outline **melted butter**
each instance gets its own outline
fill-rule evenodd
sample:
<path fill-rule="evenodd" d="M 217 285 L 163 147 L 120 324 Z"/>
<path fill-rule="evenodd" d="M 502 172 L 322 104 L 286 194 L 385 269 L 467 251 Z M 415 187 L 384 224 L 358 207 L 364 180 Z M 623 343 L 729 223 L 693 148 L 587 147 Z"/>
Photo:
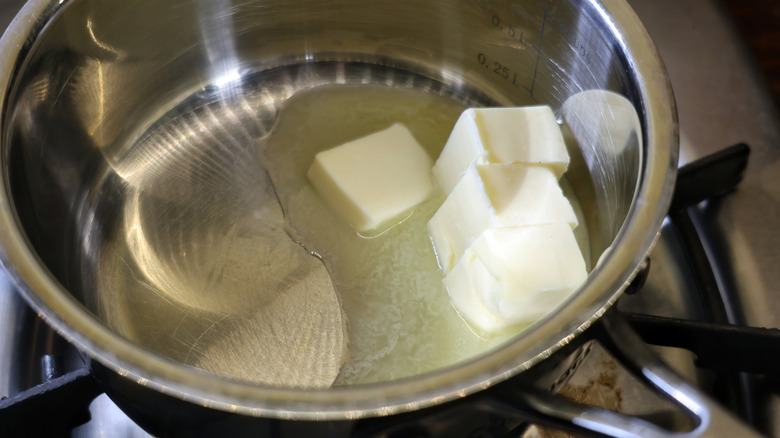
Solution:
<path fill-rule="evenodd" d="M 402 123 L 408 128 L 433 160 L 437 158 L 464 106 L 460 102 L 420 91 L 373 85 L 321 86 L 298 94 L 287 101 L 279 113 L 274 129 L 261 143 L 261 153 L 284 211 L 291 236 L 313 254 L 321 257 L 330 273 L 348 320 L 350 360 L 343 366 L 336 384 L 344 385 L 391 380 L 427 372 L 465 360 L 481 353 L 507 337 L 486 339 L 474 334 L 454 309 L 445 288 L 425 226 L 445 197 L 440 191 L 378 235 L 361 236 L 327 207 L 307 180 L 306 173 L 316 153 L 384 129 L 395 123 Z"/>

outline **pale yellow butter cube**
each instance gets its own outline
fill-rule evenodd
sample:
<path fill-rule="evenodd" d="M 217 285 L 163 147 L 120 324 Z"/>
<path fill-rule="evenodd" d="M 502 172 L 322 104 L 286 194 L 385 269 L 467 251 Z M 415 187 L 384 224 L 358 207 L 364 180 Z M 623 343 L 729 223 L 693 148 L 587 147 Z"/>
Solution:
<path fill-rule="evenodd" d="M 565 223 L 573 228 L 578 225 L 578 221 L 570 203 L 561 190 L 557 177 L 548 167 L 536 165 L 518 164 L 471 165 L 428 224 L 428 229 L 440 267 L 447 273 L 461 257 L 466 249 L 487 229 L 496 228 L 517 227 L 555 223 Z"/>
<path fill-rule="evenodd" d="M 457 122 L 443 150 L 433 168 L 433 173 L 438 184 L 447 194 L 453 189 L 471 164 L 501 163 L 517 163 L 540 164 L 549 166 L 558 178 L 568 169 L 569 157 L 559 125 L 550 107 L 546 106 L 530 106 L 528 107 L 494 108 L 472 108 L 464 111 Z"/>
<path fill-rule="evenodd" d="M 506 321 L 488 310 L 484 301 L 483 291 L 497 289 L 500 281 L 492 275 L 473 251 L 467 249 L 456 267 L 445 277 L 444 282 L 449 294 L 452 304 L 461 316 L 465 320 L 474 328 L 483 333 L 490 333 L 495 332 L 509 325 Z"/>
<path fill-rule="evenodd" d="M 406 127 L 400 124 L 394 124 L 390 128 L 318 153 L 307 174 L 314 188 L 336 213 L 358 231 L 369 231 L 398 216 L 425 200 L 433 190 L 431 172 L 432 161 Z"/>
<path fill-rule="evenodd" d="M 568 224 L 551 224 L 516 228 L 491 229 L 485 231 L 465 253 L 444 281 L 454 306 L 467 321 L 480 330 L 490 332 L 512 325 L 529 324 L 543 316 L 562 302 L 585 281 L 587 274 L 584 260 L 571 228 Z"/>

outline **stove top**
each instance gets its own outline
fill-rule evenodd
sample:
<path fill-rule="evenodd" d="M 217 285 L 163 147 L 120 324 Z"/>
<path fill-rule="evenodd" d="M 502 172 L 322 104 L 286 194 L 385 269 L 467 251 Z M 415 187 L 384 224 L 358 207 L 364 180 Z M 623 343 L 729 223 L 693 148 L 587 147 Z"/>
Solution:
<path fill-rule="evenodd" d="M 775 229 L 780 220 L 780 115 L 758 66 L 719 2 L 680 2 L 672 0 L 628 0 L 655 41 L 668 68 L 678 107 L 681 138 L 680 166 L 744 141 L 752 149 L 744 178 L 736 191 L 690 210 L 693 225 L 699 232 L 725 305 L 725 316 L 730 323 L 760 327 L 780 327 L 780 292 L 775 285 L 780 284 L 780 234 Z M 0 396 L 12 396 L 63 369 L 78 368 L 79 357 L 75 353 L 47 360 L 47 352 L 60 349 L 66 343 L 47 328 L 19 298 L 5 276 L 0 272 Z M 704 311 L 688 291 L 699 286 L 690 278 L 688 262 L 683 255 L 676 226 L 670 222 L 665 225 L 660 241 L 652 255 L 648 278 L 640 293 L 623 297 L 618 304 L 619 310 L 679 318 L 701 318 Z M 631 414 L 649 415 L 669 406 L 628 373 L 597 345 L 561 392 L 574 400 Z M 780 436 L 780 392 L 768 377 L 743 376 L 751 395 L 747 405 L 733 408 L 758 430 L 773 436 Z M 74 437 L 102 436 L 108 431 L 116 437 L 148 437 L 103 394 L 91 404 L 92 420 L 72 431 Z M 712 374 L 696 367 L 691 352 L 675 348 L 657 347 L 656 352 L 680 374 L 705 391 L 717 394 L 717 386 Z M 0 4 L 0 28 L 5 28 L 24 1 L 3 0 Z M 562 436 L 560 432 L 534 426 L 522 433 L 524 437 Z"/>

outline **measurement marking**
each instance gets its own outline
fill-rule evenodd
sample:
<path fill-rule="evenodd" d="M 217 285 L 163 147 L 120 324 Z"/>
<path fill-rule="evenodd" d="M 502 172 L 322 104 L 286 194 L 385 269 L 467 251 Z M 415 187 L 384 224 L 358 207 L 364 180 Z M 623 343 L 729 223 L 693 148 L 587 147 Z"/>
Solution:
<path fill-rule="evenodd" d="M 545 30 L 545 26 L 548 14 L 547 5 L 545 5 L 542 22 L 541 25 L 539 41 L 537 49 L 536 60 L 533 73 L 531 87 L 523 87 L 528 91 L 530 96 L 532 100 L 536 101 L 536 100 L 533 94 L 534 92 L 535 85 L 540 58 L 540 54 L 543 42 L 543 38 Z"/>

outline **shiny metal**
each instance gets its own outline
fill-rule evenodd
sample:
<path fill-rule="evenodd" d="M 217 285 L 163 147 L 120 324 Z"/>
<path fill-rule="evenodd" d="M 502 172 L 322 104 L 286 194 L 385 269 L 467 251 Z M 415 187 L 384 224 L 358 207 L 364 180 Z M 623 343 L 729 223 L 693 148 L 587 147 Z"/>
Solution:
<path fill-rule="evenodd" d="M 618 314 L 614 312 L 607 314 L 600 322 L 613 345 L 612 349 L 616 356 L 620 356 L 625 365 L 634 370 L 646 383 L 677 404 L 678 408 L 690 416 L 692 424 L 679 430 L 670 430 L 649 421 L 596 407 L 579 405 L 542 393 L 527 392 L 515 395 L 537 411 L 547 416 L 564 420 L 581 431 L 588 431 L 609 436 L 624 438 L 699 437 L 761 437 L 759 433 L 739 421 L 735 421 L 728 411 L 676 374 L 653 353 L 625 320 Z"/>
<path fill-rule="evenodd" d="M 133 422 L 113 403 L 107 395 L 103 394 L 96 398 L 90 406 L 91 421 L 73 429 L 71 436 L 75 438 L 90 438 L 104 436 L 108 433 L 117 438 L 151 438 L 151 435 L 145 432 Z"/>
<path fill-rule="evenodd" d="M 780 280 L 780 233 L 776 230 L 780 213 L 780 186 L 776 177 L 780 171 L 780 113 L 778 104 L 750 49 L 737 32 L 731 19 L 722 5 L 693 2 L 685 5 L 684 13 L 660 13 L 681 6 L 679 2 L 668 0 L 650 2 L 631 0 L 632 6 L 648 28 L 664 57 L 674 89 L 679 111 L 681 143 L 681 163 L 685 163 L 717 151 L 728 145 L 744 142 L 751 146 L 751 155 L 745 176 L 737 191 L 716 202 L 708 203 L 696 211 L 697 226 L 708 238 L 705 243 L 710 257 L 715 264 L 719 285 L 728 302 L 731 322 L 759 327 L 780 327 L 780 314 L 773 310 L 780 306 L 778 287 Z M 771 436 L 780 436 L 780 397 L 777 390 L 760 382 L 752 389 L 764 414 L 755 419 L 756 425 Z M 656 291 L 667 288 L 659 281 L 651 286 Z M 665 312 L 672 314 L 677 311 L 671 304 Z M 674 268 L 664 271 L 667 276 Z"/>
<path fill-rule="evenodd" d="M 526 370 L 559 349 L 592 323 L 617 299 L 654 243 L 669 201 L 677 159 L 675 110 L 666 74 L 654 47 L 634 14 L 623 2 L 391 2 L 267 2 L 145 1 L 113 3 L 87 0 L 41 1 L 30 1 L 0 43 L 0 85 L 10 91 L 3 96 L 2 183 L 0 194 L 0 240 L 9 269 L 27 300 L 66 337 L 112 371 L 147 388 L 192 402 L 236 413 L 290 419 L 349 419 L 421 408 L 472 393 Z M 593 146 L 576 148 L 569 177 L 584 210 L 593 261 L 610 248 L 579 292 L 557 311 L 498 348 L 461 364 L 401 381 L 317 391 L 240 383 L 186 365 L 204 333 L 215 337 L 207 345 L 220 345 L 221 338 L 239 328 L 235 323 L 262 303 L 249 293 L 208 275 L 215 263 L 228 257 L 233 273 L 243 274 L 249 249 L 266 248 L 251 240 L 231 255 L 218 247 L 224 236 L 263 234 L 262 209 L 275 207 L 269 193 L 256 190 L 268 184 L 251 146 L 271 132 L 278 108 L 294 93 L 320 84 L 372 82 L 431 90 L 468 104 L 547 104 L 557 109 L 571 95 L 589 89 L 609 89 L 629 98 L 640 117 L 644 147 L 619 156 Z M 141 334 L 111 315 L 125 305 L 111 293 L 137 297 L 134 326 L 144 328 Z M 174 319 L 185 322 L 184 333 L 190 340 L 181 351 L 167 349 Z M 178 316 L 142 305 L 161 291 Z M 222 295 L 214 298 L 196 288 L 202 281 L 214 281 Z M 181 300 L 198 303 L 181 309 Z"/>
<path fill-rule="evenodd" d="M 0 397 L 9 397 L 22 391 L 27 380 L 25 370 L 21 369 L 19 361 L 9 359 L 18 355 L 23 355 L 26 351 L 25 347 L 30 341 L 23 338 L 29 333 L 25 329 L 29 324 L 32 314 L 20 296 L 16 293 L 13 284 L 4 272 L 0 276 L 0 330 L 4 334 L 0 340 L 0 352 L 5 360 L 0 363 Z"/>

